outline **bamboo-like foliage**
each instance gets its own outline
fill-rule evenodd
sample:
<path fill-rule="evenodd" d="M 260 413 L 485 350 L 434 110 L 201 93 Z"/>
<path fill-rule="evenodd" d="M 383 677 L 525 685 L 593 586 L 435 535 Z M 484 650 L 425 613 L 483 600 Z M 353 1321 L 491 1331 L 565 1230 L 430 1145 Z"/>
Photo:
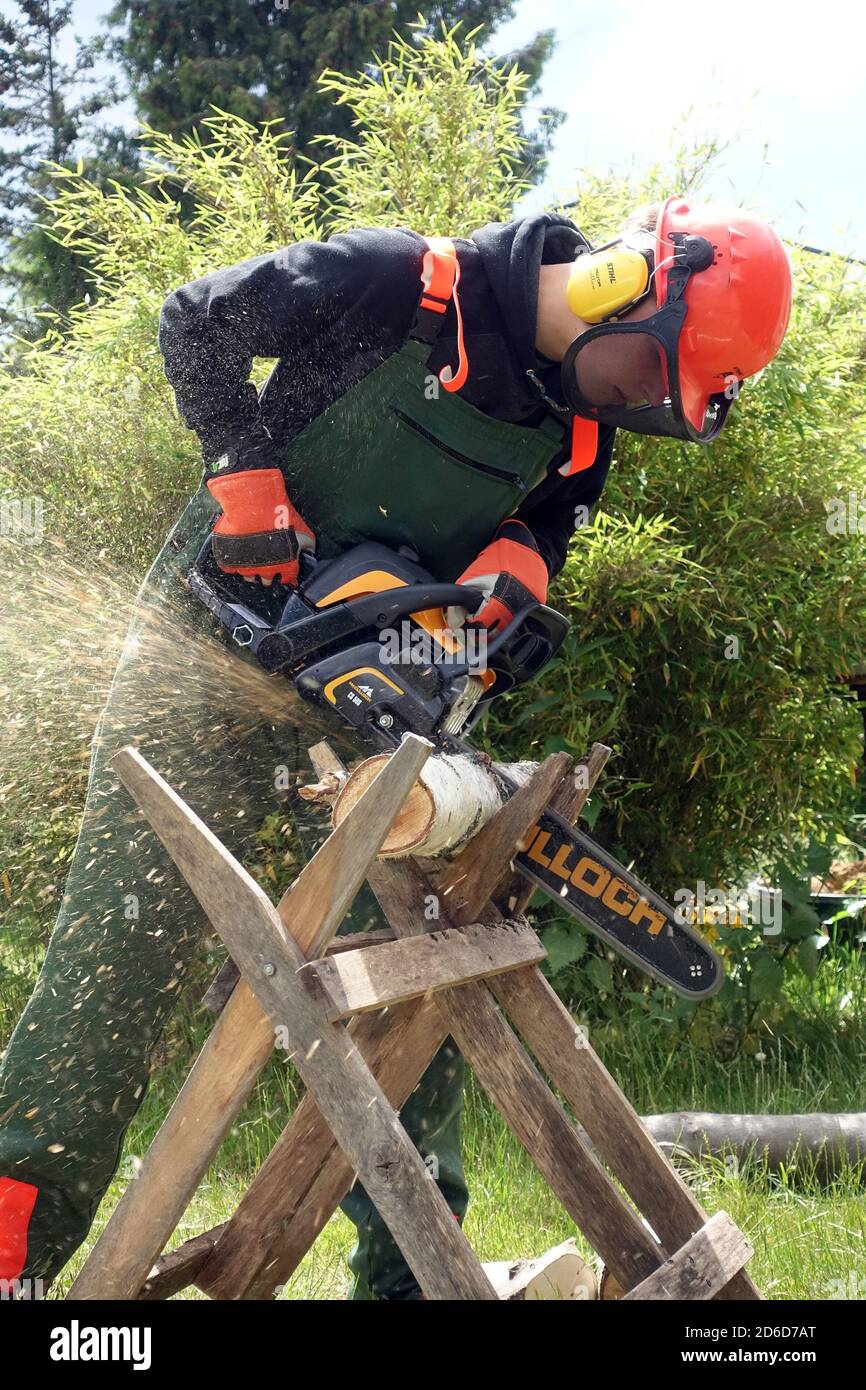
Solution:
<path fill-rule="evenodd" d="M 507 215 L 509 207 L 530 185 L 514 175 L 524 144 L 519 131 L 519 100 L 528 80 L 514 65 L 507 70 L 480 56 L 472 41 L 473 31 L 461 41 L 453 30 L 443 30 L 442 39 L 419 46 L 399 36 L 390 45 L 386 61 L 376 57 L 382 80 L 372 83 L 367 76 L 348 77 L 328 69 L 320 76 L 320 86 L 352 110 L 358 133 L 356 141 L 319 137 L 335 154 L 321 165 L 333 191 L 329 220 L 335 230 L 358 225 L 423 225 L 435 233 L 466 235 L 474 228 Z"/>

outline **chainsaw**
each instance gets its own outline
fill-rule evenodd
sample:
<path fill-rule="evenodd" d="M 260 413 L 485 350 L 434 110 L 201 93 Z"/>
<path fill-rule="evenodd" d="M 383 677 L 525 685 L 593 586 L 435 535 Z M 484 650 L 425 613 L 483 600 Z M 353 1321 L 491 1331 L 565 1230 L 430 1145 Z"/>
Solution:
<path fill-rule="evenodd" d="M 247 650 L 267 671 L 287 677 L 304 700 L 351 726 L 357 741 L 379 751 L 396 749 L 407 732 L 428 738 L 440 753 L 461 754 L 484 764 L 508 797 L 518 785 L 466 738 L 498 696 L 533 679 L 557 652 L 571 627 L 565 616 L 538 601 L 521 608 L 504 630 L 447 627 L 445 608 L 460 605 L 470 617 L 485 599 L 476 587 L 434 581 L 407 545 L 396 550 L 378 542 L 363 542 L 328 560 L 302 552 L 297 585 L 254 586 L 216 566 L 209 536 L 189 574 L 188 588 L 209 610 L 234 643 Z M 678 920 L 673 909 L 587 834 L 547 808 L 526 836 L 512 862 L 516 870 L 634 966 L 694 1001 L 711 996 L 724 980 L 722 962 L 693 927 Z"/>

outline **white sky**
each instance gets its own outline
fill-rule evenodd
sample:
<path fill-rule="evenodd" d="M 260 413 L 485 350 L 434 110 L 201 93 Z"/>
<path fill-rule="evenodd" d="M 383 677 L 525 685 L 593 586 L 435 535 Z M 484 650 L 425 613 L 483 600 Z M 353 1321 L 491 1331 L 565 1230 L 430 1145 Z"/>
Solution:
<path fill-rule="evenodd" d="M 569 116 L 558 133 L 549 178 L 518 207 L 519 213 L 542 209 L 554 193 L 574 197 L 582 166 L 642 167 L 666 156 L 672 128 L 691 107 L 688 130 L 738 138 L 711 190 L 716 196 L 747 204 L 775 219 L 781 232 L 810 244 L 866 258 L 866 64 L 863 57 L 864 11 L 851 0 L 825 0 L 820 5 L 799 0 L 750 0 L 747 5 L 689 4 L 656 8 L 641 0 L 518 0 L 514 19 L 498 30 L 490 51 L 505 52 L 529 40 L 539 29 L 555 28 L 558 39 L 537 102 L 565 109 Z M 75 29 L 82 37 L 99 30 L 98 18 L 109 9 L 109 0 L 75 0 Z M 131 124 L 131 113 L 122 107 L 120 115 Z"/>

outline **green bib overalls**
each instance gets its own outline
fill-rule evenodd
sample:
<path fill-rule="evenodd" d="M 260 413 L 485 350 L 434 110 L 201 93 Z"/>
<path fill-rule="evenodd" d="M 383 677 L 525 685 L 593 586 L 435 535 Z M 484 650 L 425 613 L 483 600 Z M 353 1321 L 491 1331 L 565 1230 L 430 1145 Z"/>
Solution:
<path fill-rule="evenodd" d="M 239 859 L 251 859 L 262 820 L 277 809 L 292 816 L 303 857 L 308 859 L 328 832 L 327 821 L 277 775 L 310 771 L 305 749 L 325 734 L 344 758 L 357 753 L 338 725 L 323 723 L 313 711 L 299 723 L 296 706 L 253 719 L 236 718 L 242 695 L 202 655 L 214 640 L 211 618 L 182 583 L 212 524 L 217 507 L 203 485 L 176 525 L 143 583 L 130 632 L 94 742 L 85 812 L 59 915 L 36 987 L 7 1049 L 0 1074 L 0 1174 L 40 1188 L 30 1227 L 25 1276 L 53 1278 L 84 1239 L 119 1160 L 124 1134 L 144 1097 L 154 1048 L 200 945 L 204 921 L 195 899 L 113 773 L 109 759 L 116 749 L 132 740 Z M 432 250 L 425 259 L 425 286 L 412 334 L 404 347 L 361 379 L 287 445 L 282 459 L 289 496 L 317 535 L 317 555 L 327 559 L 363 539 L 410 545 L 437 579 L 453 579 L 491 539 L 496 527 L 543 477 L 563 444 L 564 426 L 548 416 L 538 429 L 491 419 L 442 385 L 427 364 L 454 282 L 454 260 Z M 449 1037 L 401 1112 L 404 1125 L 433 1171 L 454 1214 L 461 1221 L 469 1201 L 460 1156 L 460 1120 L 465 1064 Z M 350 1260 L 354 1298 L 418 1298 L 418 1284 L 362 1186 L 357 1182 L 341 1205 L 359 1231 Z M 366 885 L 340 931 L 362 930 L 385 924 Z M 220 648 L 226 662 L 243 662 L 238 648 Z"/>

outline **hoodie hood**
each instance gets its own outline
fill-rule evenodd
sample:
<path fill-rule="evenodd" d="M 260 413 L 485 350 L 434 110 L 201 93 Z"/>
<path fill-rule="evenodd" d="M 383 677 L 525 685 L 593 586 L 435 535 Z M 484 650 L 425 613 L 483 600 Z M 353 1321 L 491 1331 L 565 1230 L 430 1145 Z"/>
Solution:
<path fill-rule="evenodd" d="M 471 234 L 471 241 L 478 247 L 486 274 L 503 319 L 506 324 L 523 372 L 539 367 L 535 346 L 539 269 L 542 264 L 573 261 L 578 247 L 589 245 L 571 219 L 546 212 L 502 223 L 490 223 Z"/>

